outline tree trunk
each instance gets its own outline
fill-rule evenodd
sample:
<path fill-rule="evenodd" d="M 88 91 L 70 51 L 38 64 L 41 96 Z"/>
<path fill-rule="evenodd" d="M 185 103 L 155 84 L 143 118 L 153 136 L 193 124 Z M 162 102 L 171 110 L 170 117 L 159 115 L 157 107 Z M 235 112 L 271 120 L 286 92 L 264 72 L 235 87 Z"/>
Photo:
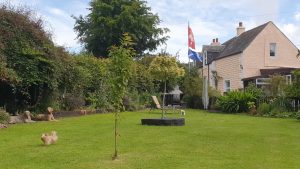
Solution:
<path fill-rule="evenodd" d="M 165 118 L 165 101 L 166 87 L 166 81 L 165 79 L 164 88 L 163 99 L 162 112 L 162 118 Z"/>
<path fill-rule="evenodd" d="M 117 113 L 115 113 L 115 120 L 114 133 L 115 145 L 114 143 L 115 149 L 114 154 L 112 158 L 113 160 L 117 159 L 118 155 L 117 142 L 118 130 L 117 126 L 118 120 Z"/>

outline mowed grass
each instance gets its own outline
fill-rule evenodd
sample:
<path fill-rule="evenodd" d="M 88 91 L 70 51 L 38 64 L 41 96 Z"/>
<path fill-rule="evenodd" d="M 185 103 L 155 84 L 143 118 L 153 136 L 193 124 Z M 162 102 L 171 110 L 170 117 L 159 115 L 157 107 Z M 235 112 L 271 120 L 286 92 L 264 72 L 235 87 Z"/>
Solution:
<path fill-rule="evenodd" d="M 0 130 L 0 169 L 33 169 L 37 168 L 46 169 L 114 169 L 118 168 L 135 169 L 166 169 L 170 168 L 185 169 L 262 169 L 298 169 L 300 165 L 300 121 L 292 119 L 280 119 L 253 117 L 244 115 L 238 115 L 209 113 L 197 110 L 186 110 L 186 125 L 181 127 L 153 126 L 143 126 L 139 123 L 141 118 L 160 117 L 160 113 L 150 113 L 146 111 L 136 112 L 126 112 L 121 114 L 119 153 L 119 160 L 111 160 L 114 149 L 113 114 L 102 114 L 68 118 L 61 119 L 57 122 L 41 122 L 30 124 L 19 124 Z M 43 146 L 40 137 L 43 132 L 48 132 L 52 130 L 57 130 L 59 137 L 57 144 L 49 146 Z"/>

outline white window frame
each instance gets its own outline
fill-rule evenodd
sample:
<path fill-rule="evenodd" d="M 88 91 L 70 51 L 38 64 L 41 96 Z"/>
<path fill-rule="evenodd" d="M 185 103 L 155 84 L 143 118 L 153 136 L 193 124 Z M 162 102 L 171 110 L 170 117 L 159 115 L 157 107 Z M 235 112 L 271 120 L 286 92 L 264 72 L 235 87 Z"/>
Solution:
<path fill-rule="evenodd" d="M 270 43 L 269 46 L 269 53 L 270 57 L 276 57 L 277 55 L 277 43 Z M 274 44 L 274 56 L 271 55 L 271 50 L 273 49 L 271 49 Z"/>
<path fill-rule="evenodd" d="M 231 82 L 228 78 L 227 80 L 224 80 L 224 92 L 230 92 L 231 90 Z M 229 87 L 227 86 L 227 82 L 229 82 Z"/>
<path fill-rule="evenodd" d="M 285 75 L 286 80 L 286 84 L 292 84 L 292 76 L 290 75 Z"/>
<path fill-rule="evenodd" d="M 256 81 L 256 86 L 259 85 L 267 85 L 271 83 L 267 82 L 271 79 L 269 78 L 257 78 Z M 261 80 L 263 82 L 258 82 Z"/>

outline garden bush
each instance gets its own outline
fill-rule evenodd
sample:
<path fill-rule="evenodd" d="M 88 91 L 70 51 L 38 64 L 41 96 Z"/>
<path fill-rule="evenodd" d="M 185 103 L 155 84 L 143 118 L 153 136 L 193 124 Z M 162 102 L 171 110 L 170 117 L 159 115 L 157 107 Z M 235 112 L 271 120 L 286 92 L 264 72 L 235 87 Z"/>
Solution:
<path fill-rule="evenodd" d="M 299 111 L 295 113 L 295 118 L 299 120 L 300 120 L 300 111 Z"/>
<path fill-rule="evenodd" d="M 9 119 L 9 115 L 4 109 L 0 108 L 0 123 L 8 123 Z"/>
<path fill-rule="evenodd" d="M 245 92 L 250 93 L 252 94 L 255 99 L 258 99 L 262 97 L 263 95 L 263 90 L 261 88 L 255 87 L 257 86 L 253 83 L 251 83 L 245 88 Z"/>
<path fill-rule="evenodd" d="M 232 91 L 225 95 L 218 98 L 217 103 L 218 107 L 220 107 L 222 111 L 230 113 L 233 113 L 248 112 L 249 110 L 248 102 L 254 102 L 255 100 L 254 96 L 251 93 L 238 91 Z"/>
<path fill-rule="evenodd" d="M 85 102 L 83 98 L 84 97 L 78 96 L 76 96 L 71 94 L 67 94 L 63 100 L 64 109 L 69 111 L 77 109 L 83 106 L 84 106 Z"/>
<path fill-rule="evenodd" d="M 292 112 L 292 108 L 291 101 L 288 99 L 284 97 L 278 97 L 270 101 L 270 103 L 264 103 L 260 104 L 257 110 L 257 111 L 259 114 L 260 115 L 266 117 L 287 118 L 297 118 L 297 112 Z"/>
<path fill-rule="evenodd" d="M 280 112 L 288 111 L 292 111 L 292 109 L 293 109 L 291 104 L 291 100 L 285 97 L 281 96 L 282 97 L 278 97 L 272 100 L 272 102 L 270 103 L 272 111 L 274 109 L 278 109 L 282 111 Z"/>
<path fill-rule="evenodd" d="M 271 111 L 271 107 L 270 104 L 266 103 L 263 103 L 259 105 L 257 109 L 258 114 L 261 115 L 267 114 Z"/>
<path fill-rule="evenodd" d="M 189 108 L 193 108 L 198 109 L 203 108 L 202 98 L 201 96 L 193 95 L 186 95 L 183 97 L 183 101 L 187 103 L 187 107 Z"/>

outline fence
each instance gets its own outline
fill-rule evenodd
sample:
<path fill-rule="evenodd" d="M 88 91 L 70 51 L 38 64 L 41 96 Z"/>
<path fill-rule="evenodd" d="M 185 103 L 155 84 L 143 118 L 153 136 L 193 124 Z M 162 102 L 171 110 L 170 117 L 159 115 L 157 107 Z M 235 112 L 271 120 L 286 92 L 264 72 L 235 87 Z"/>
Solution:
<path fill-rule="evenodd" d="M 300 98 L 294 98 L 278 97 L 277 98 L 271 97 L 266 97 L 258 99 L 257 100 L 256 104 L 257 108 L 260 104 L 264 103 L 273 104 L 277 106 L 282 107 L 290 111 L 300 111 Z"/>

